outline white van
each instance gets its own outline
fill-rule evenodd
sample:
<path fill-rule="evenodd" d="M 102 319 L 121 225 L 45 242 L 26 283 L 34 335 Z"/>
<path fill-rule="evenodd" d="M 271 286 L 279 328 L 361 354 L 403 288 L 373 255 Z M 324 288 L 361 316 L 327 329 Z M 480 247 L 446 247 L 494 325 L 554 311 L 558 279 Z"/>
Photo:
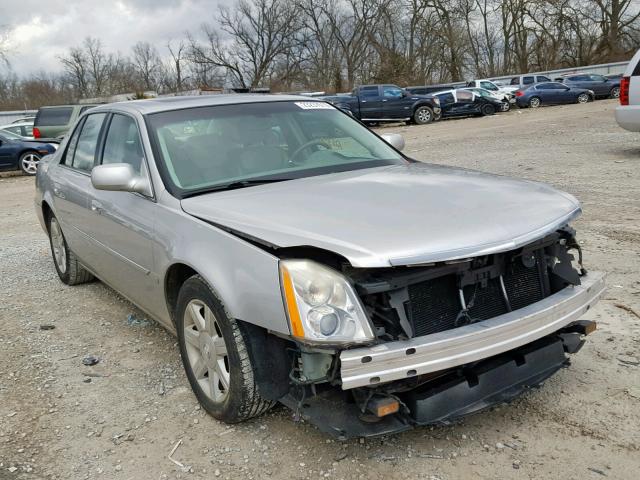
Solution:
<path fill-rule="evenodd" d="M 618 123 L 624 129 L 635 132 L 640 132 L 640 51 L 639 49 L 629 63 L 621 82 L 620 87 L 620 104 L 615 111 L 615 116 Z"/>

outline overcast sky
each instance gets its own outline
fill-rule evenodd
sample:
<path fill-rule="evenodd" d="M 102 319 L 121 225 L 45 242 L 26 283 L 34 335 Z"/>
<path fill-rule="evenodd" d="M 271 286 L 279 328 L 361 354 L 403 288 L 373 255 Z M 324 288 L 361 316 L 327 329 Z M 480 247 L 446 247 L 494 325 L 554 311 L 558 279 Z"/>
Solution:
<path fill-rule="evenodd" d="M 169 39 L 183 38 L 185 30 L 197 30 L 204 21 L 211 22 L 217 9 L 218 0 L 70 0 L 18 0 L 11 2 L 3 0 L 0 10 L 0 25 L 9 30 L 9 60 L 13 71 L 20 76 L 44 70 L 57 72 L 62 69 L 56 57 L 67 52 L 69 47 L 79 45 L 85 37 L 90 36 L 101 39 L 106 50 L 110 52 L 118 51 L 128 55 L 132 45 L 139 41 L 150 41 L 164 54 L 163 47 Z"/>

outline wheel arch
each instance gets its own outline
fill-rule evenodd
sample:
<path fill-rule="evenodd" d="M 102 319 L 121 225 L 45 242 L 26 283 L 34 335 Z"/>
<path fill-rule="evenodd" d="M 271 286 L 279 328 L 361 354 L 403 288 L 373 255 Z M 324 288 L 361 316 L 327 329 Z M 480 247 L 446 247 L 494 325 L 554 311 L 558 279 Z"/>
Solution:
<path fill-rule="evenodd" d="M 241 319 L 231 318 L 237 322 L 246 345 L 251 362 L 254 368 L 254 378 L 260 394 L 263 398 L 273 401 L 277 400 L 289 391 L 289 373 L 291 362 L 287 352 L 289 348 L 295 347 L 292 343 L 278 336 L 272 334 L 265 328 Z M 204 281 L 227 312 L 224 300 L 212 283 L 192 266 L 182 262 L 173 263 L 167 270 L 164 278 L 165 298 L 172 322 L 175 328 L 176 322 L 176 311 L 178 296 L 182 285 L 190 278 L 197 275 Z"/>

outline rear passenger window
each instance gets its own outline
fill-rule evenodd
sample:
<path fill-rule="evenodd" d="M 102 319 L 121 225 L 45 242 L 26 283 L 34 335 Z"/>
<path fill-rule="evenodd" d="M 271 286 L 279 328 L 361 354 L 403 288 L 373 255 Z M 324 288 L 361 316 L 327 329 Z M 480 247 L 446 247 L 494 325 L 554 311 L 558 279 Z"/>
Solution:
<path fill-rule="evenodd" d="M 54 126 L 67 125 L 72 115 L 73 107 L 52 107 L 50 108 L 41 108 L 38 112 L 34 124 L 37 126 Z"/>
<path fill-rule="evenodd" d="M 106 114 L 101 113 L 97 114 L 89 115 L 86 119 L 79 134 L 72 161 L 71 166 L 76 169 L 88 172 L 92 170 L 94 163 L 95 155 L 100 131 Z M 67 155 L 70 154 L 68 150 Z"/>
<path fill-rule="evenodd" d="M 102 160 L 102 164 L 119 163 L 126 163 L 131 165 L 136 173 L 140 173 L 143 160 L 143 151 L 141 145 L 137 126 L 134 119 L 124 115 L 114 114 L 112 118 L 106 138 Z"/>
<path fill-rule="evenodd" d="M 545 76 L 538 76 L 538 82 L 550 82 L 551 80 L 551 79 Z"/>
<path fill-rule="evenodd" d="M 362 97 L 370 97 L 368 98 L 374 97 L 378 97 L 378 88 L 377 86 L 375 87 L 365 87 L 361 88 L 360 95 Z"/>
<path fill-rule="evenodd" d="M 534 77 L 532 76 L 525 76 L 527 77 L 523 77 L 523 84 L 526 85 L 533 84 L 534 82 Z"/>

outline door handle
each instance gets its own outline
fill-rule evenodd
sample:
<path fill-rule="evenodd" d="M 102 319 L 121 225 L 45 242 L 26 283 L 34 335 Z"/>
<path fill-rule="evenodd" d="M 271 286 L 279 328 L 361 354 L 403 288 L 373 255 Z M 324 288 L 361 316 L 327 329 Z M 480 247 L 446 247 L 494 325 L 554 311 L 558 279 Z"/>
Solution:
<path fill-rule="evenodd" d="M 381 100 L 384 102 L 385 102 L 389 101 L 386 99 Z"/>
<path fill-rule="evenodd" d="M 361 100 L 361 103 L 367 103 L 367 101 L 365 100 Z"/>
<path fill-rule="evenodd" d="M 102 205 L 100 202 L 93 200 L 91 202 L 91 210 L 97 213 L 98 214 L 102 214 L 102 213 L 104 210 Z"/>

